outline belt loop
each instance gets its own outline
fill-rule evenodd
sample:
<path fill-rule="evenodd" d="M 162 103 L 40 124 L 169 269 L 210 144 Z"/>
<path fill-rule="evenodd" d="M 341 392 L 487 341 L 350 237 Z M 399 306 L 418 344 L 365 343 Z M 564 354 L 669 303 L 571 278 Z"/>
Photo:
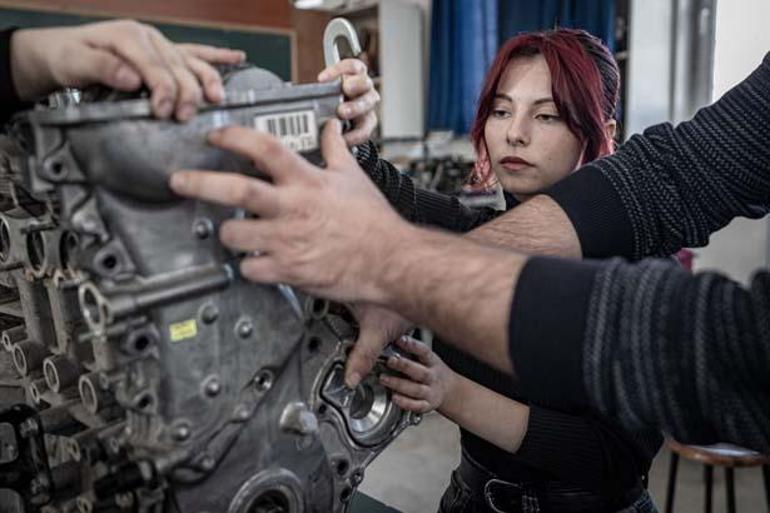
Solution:
<path fill-rule="evenodd" d="M 527 486 L 523 486 L 516 483 L 512 483 L 495 478 L 488 480 L 484 487 L 484 496 L 486 504 L 495 513 L 509 513 L 505 510 L 501 509 L 497 506 L 492 487 L 497 486 L 504 488 L 508 488 L 516 491 L 520 502 L 520 508 L 523 513 L 540 513 L 539 499 L 532 489 Z"/>
<path fill-rule="evenodd" d="M 484 493 L 485 501 L 490 508 L 496 513 L 508 513 L 504 511 L 499 509 L 495 504 L 495 502 L 491 488 L 491 485 L 495 484 L 510 485 L 510 483 L 497 479 L 491 479 L 485 484 L 484 489 Z"/>

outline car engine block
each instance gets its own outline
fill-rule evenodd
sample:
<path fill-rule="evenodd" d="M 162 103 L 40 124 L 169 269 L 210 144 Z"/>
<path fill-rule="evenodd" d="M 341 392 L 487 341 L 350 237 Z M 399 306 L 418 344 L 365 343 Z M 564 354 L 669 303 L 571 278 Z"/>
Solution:
<path fill-rule="evenodd" d="M 287 286 L 254 285 L 238 276 L 238 256 L 218 242 L 217 231 L 222 220 L 249 216 L 246 212 L 176 197 L 167 186 L 168 175 L 176 169 L 210 169 L 258 174 L 246 160 L 206 144 L 205 135 L 214 128 L 235 124 L 271 131 L 294 150 L 319 163 L 318 128 L 333 115 L 341 95 L 339 83 L 291 86 L 259 68 L 241 67 L 225 72 L 227 101 L 205 107 L 187 124 L 152 119 L 148 98 L 98 88 L 60 97 L 55 108 L 40 107 L 17 116 L 0 142 L 0 484 L 0 504 L 22 503 L 27 511 L 68 512 L 300 513 L 345 511 L 367 465 L 408 425 L 420 419 L 396 407 L 378 380 L 383 363 L 355 390 L 346 389 L 343 379 L 345 356 L 356 335 L 356 325 L 344 306 L 306 295 Z"/>

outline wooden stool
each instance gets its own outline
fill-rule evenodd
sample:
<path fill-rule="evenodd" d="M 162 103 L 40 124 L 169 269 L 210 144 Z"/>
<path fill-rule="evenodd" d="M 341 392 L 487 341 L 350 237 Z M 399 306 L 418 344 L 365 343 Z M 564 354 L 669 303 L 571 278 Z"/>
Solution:
<path fill-rule="evenodd" d="M 720 444 L 709 446 L 700 446 L 684 445 L 669 439 L 667 443 L 672 452 L 670 463 L 665 512 L 669 513 L 673 512 L 673 505 L 677 470 L 680 456 L 692 460 L 704 463 L 705 491 L 705 503 L 704 512 L 712 513 L 713 470 L 715 466 L 724 467 L 726 484 L 727 508 L 728 513 L 734 513 L 736 508 L 735 502 L 734 469 L 741 467 L 761 467 L 763 474 L 767 506 L 770 513 L 770 456 L 759 453 L 728 444 Z"/>

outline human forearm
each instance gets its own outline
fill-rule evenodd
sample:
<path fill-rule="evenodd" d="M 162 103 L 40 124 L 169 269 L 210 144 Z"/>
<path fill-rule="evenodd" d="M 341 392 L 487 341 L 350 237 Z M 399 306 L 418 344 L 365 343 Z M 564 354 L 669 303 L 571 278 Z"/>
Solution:
<path fill-rule="evenodd" d="M 14 31 L 13 29 L 0 31 L 0 125 L 4 124 L 7 119 L 14 113 L 23 108 L 23 104 L 18 97 L 16 90 L 13 83 L 11 65 L 11 39 Z"/>
<path fill-rule="evenodd" d="M 384 259 L 374 278 L 379 295 L 373 301 L 403 314 L 413 322 L 430 328 L 460 349 L 474 354 L 478 359 L 508 373 L 513 372 L 507 349 L 508 316 L 516 280 L 526 260 L 523 256 L 496 248 L 487 247 L 446 234 L 403 224 L 399 232 L 390 235 L 394 248 Z"/>
<path fill-rule="evenodd" d="M 8 57 L 9 69 L 6 81 L 13 84 L 21 99 L 26 101 L 35 100 L 57 88 L 70 87 L 79 88 L 98 83 L 122 91 L 136 91 L 143 83 L 149 90 L 153 113 L 160 118 L 168 118 L 173 114 L 180 121 L 190 120 L 203 99 L 216 103 L 224 99 L 224 89 L 221 78 L 212 64 L 237 64 L 243 61 L 243 52 L 194 44 L 175 44 L 168 40 L 156 28 L 130 20 L 94 22 L 78 26 L 20 30 L 13 33 Z"/>
<path fill-rule="evenodd" d="M 595 405 L 608 415 L 619 417 L 628 425 L 656 424 L 683 443 L 702 443 L 729 442 L 770 453 L 770 411 L 767 407 L 770 391 L 768 331 L 766 318 L 770 296 L 770 273 L 758 272 L 749 290 L 715 273 L 690 274 L 664 263 L 648 261 L 637 267 L 617 261 L 599 273 L 589 312 L 584 352 L 587 363 L 584 381 Z"/>
<path fill-rule="evenodd" d="M 512 453 L 517 451 L 527 432 L 529 413 L 529 406 L 508 398 L 478 384 L 456 373 L 454 385 L 447 395 L 445 400 L 437 411 L 458 425 L 504 450 Z"/>
<path fill-rule="evenodd" d="M 714 273 L 691 275 L 667 261 L 646 260 L 634 266 L 618 260 L 602 263 L 533 259 L 520 279 L 517 295 L 532 295 L 536 289 L 540 302 L 513 306 L 511 351 L 525 395 L 530 399 L 551 404 L 592 406 L 611 418 L 617 418 L 630 429 L 653 425 L 687 443 L 730 442 L 770 452 L 770 420 L 766 406 L 770 384 L 765 362 L 769 360 L 765 318 L 770 295 L 770 279 L 765 271 L 757 275 L 750 291 Z M 579 300 L 552 287 L 544 288 L 545 280 L 558 283 L 581 274 L 585 279 L 569 287 Z M 562 326 L 558 344 L 547 343 L 557 325 Z M 551 313 L 543 315 L 541 306 L 547 304 Z"/>
<path fill-rule="evenodd" d="M 577 235 L 569 219 L 557 203 L 547 196 L 539 195 L 527 201 L 501 216 L 478 227 L 465 236 L 469 239 L 526 254 L 539 254 L 569 257 L 581 257 L 581 248 Z"/>
<path fill-rule="evenodd" d="M 10 60 L 14 87 L 22 101 L 33 101 L 56 88 L 57 82 L 51 72 L 51 67 L 46 60 L 46 45 L 39 44 L 41 31 L 49 30 L 51 29 L 24 29 L 15 31 L 11 39 L 11 47 Z"/>

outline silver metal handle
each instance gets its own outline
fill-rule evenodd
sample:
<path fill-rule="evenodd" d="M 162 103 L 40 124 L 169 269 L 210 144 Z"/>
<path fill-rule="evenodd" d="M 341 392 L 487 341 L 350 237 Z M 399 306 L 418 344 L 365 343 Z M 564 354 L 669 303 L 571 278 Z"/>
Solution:
<path fill-rule="evenodd" d="M 352 24 L 347 20 L 343 18 L 335 18 L 330 21 L 325 30 L 323 39 L 324 41 L 324 48 L 325 66 L 330 66 L 345 58 L 358 56 L 361 52 L 361 48 L 356 31 Z M 341 49 L 341 42 L 343 44 Z"/>

